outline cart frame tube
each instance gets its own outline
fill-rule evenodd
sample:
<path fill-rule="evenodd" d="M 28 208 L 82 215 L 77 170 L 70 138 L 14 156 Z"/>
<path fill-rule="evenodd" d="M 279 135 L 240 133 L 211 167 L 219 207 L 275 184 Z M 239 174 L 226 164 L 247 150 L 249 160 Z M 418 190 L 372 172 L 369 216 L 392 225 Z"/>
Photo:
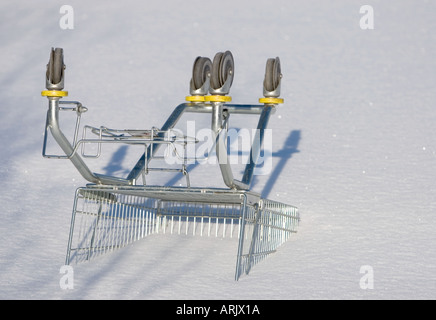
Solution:
<path fill-rule="evenodd" d="M 47 114 L 46 127 L 46 134 L 48 128 L 49 128 L 53 137 L 66 155 L 71 155 L 69 158 L 79 172 L 87 181 L 98 184 L 127 185 L 133 184 L 132 182 L 125 179 L 93 173 L 90 170 L 78 153 L 74 152 L 74 147 L 70 143 L 61 130 L 59 124 L 59 97 L 48 97 L 49 101 L 49 106 Z M 46 140 L 47 136 L 43 139 Z"/>
<path fill-rule="evenodd" d="M 207 104 L 203 103 L 183 103 L 178 105 L 161 128 L 161 131 L 166 131 L 173 128 L 182 116 L 184 112 L 197 113 L 212 113 L 212 121 L 211 128 L 216 137 L 216 152 L 224 182 L 230 188 L 235 189 L 248 190 L 250 185 L 263 141 L 264 133 L 270 117 L 275 111 L 274 105 L 244 105 L 216 103 Z M 223 110 L 225 110 L 230 114 L 260 114 L 255 140 L 258 141 L 253 151 L 253 145 L 250 151 L 250 157 L 245 169 L 242 181 L 235 180 L 227 157 L 227 150 L 225 142 L 225 135 L 221 134 L 223 118 Z M 147 152 L 143 154 L 127 177 L 127 180 L 132 181 L 136 180 L 140 175 L 146 164 L 152 159 L 161 144 L 152 144 L 147 147 Z"/>
<path fill-rule="evenodd" d="M 183 103 L 177 106 L 164 124 L 161 129 L 162 132 L 168 131 L 174 127 L 180 119 L 184 112 L 195 113 L 211 113 L 212 117 L 211 122 L 211 128 L 216 140 L 216 152 L 224 182 L 230 189 L 244 190 L 248 190 L 251 182 L 254 170 L 260 151 L 263 142 L 264 132 L 270 116 L 275 110 L 274 105 L 247 105 L 225 104 L 221 102 L 213 102 L 208 104 L 202 103 Z M 147 148 L 147 152 L 144 152 L 129 174 L 126 179 L 94 173 L 90 170 L 79 154 L 75 152 L 74 148 L 65 136 L 59 126 L 59 97 L 48 97 L 49 101 L 46 124 L 46 133 L 49 128 L 52 135 L 58 144 L 82 176 L 91 183 L 113 185 L 134 185 L 136 180 L 141 174 L 145 167 L 154 156 L 161 145 L 160 143 L 152 143 Z M 223 118 L 224 111 L 228 114 L 260 114 L 255 139 L 250 151 L 250 157 L 245 169 L 243 176 L 242 181 L 234 179 L 227 153 L 227 149 L 225 127 L 223 124 L 224 116 Z M 158 133 L 162 138 L 165 133 Z"/>

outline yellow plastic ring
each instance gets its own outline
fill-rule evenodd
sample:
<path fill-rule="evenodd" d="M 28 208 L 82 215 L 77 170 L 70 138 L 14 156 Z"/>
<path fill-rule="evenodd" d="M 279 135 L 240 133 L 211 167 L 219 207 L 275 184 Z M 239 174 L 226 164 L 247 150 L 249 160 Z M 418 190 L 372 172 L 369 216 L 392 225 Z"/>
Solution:
<path fill-rule="evenodd" d="M 233 99 L 229 96 L 214 95 L 210 95 L 205 97 L 205 101 L 214 102 L 229 102 Z"/>
<path fill-rule="evenodd" d="M 68 91 L 52 90 L 45 90 L 41 92 L 42 97 L 43 96 L 52 97 L 63 97 L 68 96 Z"/>
<path fill-rule="evenodd" d="M 202 96 L 196 95 L 198 96 L 188 96 L 186 97 L 186 101 L 195 102 L 204 102 L 206 97 Z"/>
<path fill-rule="evenodd" d="M 260 103 L 269 104 L 283 104 L 285 99 L 279 98 L 265 97 L 267 98 L 260 98 L 259 101 Z"/>

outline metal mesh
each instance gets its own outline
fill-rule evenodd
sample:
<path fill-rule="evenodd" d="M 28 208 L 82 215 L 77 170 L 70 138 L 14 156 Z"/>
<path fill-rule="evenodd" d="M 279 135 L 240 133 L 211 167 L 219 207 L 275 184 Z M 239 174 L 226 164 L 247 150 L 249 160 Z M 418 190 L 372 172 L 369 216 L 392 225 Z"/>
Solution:
<path fill-rule="evenodd" d="M 156 216 L 156 209 L 157 203 L 156 199 L 125 195 L 116 195 L 116 200 L 113 194 L 98 192 L 92 192 L 80 190 L 76 196 L 71 225 L 69 242 L 66 262 L 68 265 L 73 258 L 76 262 L 88 260 L 98 255 L 106 253 L 125 246 L 130 243 L 145 237 L 156 232 L 157 221 Z"/>
<path fill-rule="evenodd" d="M 72 261 L 81 262 L 125 246 L 132 242 L 153 234 L 176 234 L 238 238 L 241 227 L 241 203 L 210 203 L 190 201 L 170 201 L 157 198 L 96 190 L 83 188 L 78 190 L 76 197 L 71 225 L 69 242 L 66 263 L 68 264 Z"/>
<path fill-rule="evenodd" d="M 160 229 L 163 233 L 208 236 L 238 238 L 241 226 L 241 204 L 234 204 L 191 202 L 169 201 L 161 201 L 161 206 L 159 209 L 159 214 L 162 224 Z"/>
<path fill-rule="evenodd" d="M 234 238 L 239 241 L 235 276 L 237 280 L 244 272 L 248 274 L 252 266 L 277 249 L 296 229 L 299 220 L 297 208 L 277 202 L 256 198 L 247 201 L 247 195 L 243 192 L 231 191 L 228 195 L 220 193 L 207 196 L 202 192 L 197 194 L 191 190 L 185 194 L 178 191 L 165 190 L 164 199 L 159 198 L 159 193 L 155 189 L 152 194 L 121 192 L 110 189 L 80 188 L 76 194 L 71 224 L 66 263 L 85 261 L 127 245 L 152 234 L 168 234 Z M 167 200 L 172 197 L 180 200 Z"/>
<path fill-rule="evenodd" d="M 262 199 L 257 206 L 246 206 L 243 219 L 243 227 L 242 232 L 244 235 L 240 240 L 238 254 L 238 258 L 235 276 L 237 280 L 244 272 L 248 274 L 253 266 L 270 254 L 276 251 L 277 248 L 287 240 L 292 233 L 295 233 L 299 222 L 299 214 L 297 208 L 270 200 Z"/>

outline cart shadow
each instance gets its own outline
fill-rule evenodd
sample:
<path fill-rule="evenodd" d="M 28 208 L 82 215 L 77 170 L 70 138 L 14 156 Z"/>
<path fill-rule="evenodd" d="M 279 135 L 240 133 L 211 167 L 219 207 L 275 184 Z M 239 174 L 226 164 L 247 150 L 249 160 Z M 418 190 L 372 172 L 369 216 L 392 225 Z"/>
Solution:
<path fill-rule="evenodd" d="M 130 171 L 129 170 L 123 167 L 123 162 L 126 157 L 128 149 L 128 145 L 121 145 L 117 151 L 113 154 L 110 160 L 107 164 L 103 169 L 104 170 L 106 175 L 111 175 L 109 176 L 126 174 Z"/>
<path fill-rule="evenodd" d="M 263 198 L 268 198 L 273 188 L 275 183 L 282 173 L 293 154 L 300 152 L 298 149 L 298 146 L 301 139 L 301 130 L 292 130 L 283 145 L 281 149 L 271 154 L 272 158 L 278 158 L 279 160 L 272 171 L 269 175 L 268 179 L 262 189 L 261 194 Z M 180 179 L 184 178 L 182 174 L 177 174 L 172 178 L 165 183 L 166 186 L 171 186 L 177 183 Z M 250 189 L 257 185 L 256 184 L 260 183 L 258 177 L 254 174 Z M 190 172 L 196 168 L 199 164 L 199 162 L 187 166 L 187 171 Z M 260 169 L 265 162 L 255 167 Z M 238 153 L 241 155 L 241 152 Z"/>
<path fill-rule="evenodd" d="M 287 162 L 291 159 L 293 154 L 300 152 L 298 146 L 301 139 L 301 130 L 292 130 L 283 145 L 281 149 L 271 154 L 272 158 L 278 158 L 279 160 L 269 175 L 268 179 L 262 189 L 261 194 L 263 198 L 267 198 L 270 194 L 273 188 L 275 183 L 282 173 L 286 166 Z M 111 159 L 103 169 L 107 175 L 111 175 L 128 173 L 127 169 L 123 167 L 123 162 L 127 154 L 128 146 L 123 145 L 112 155 Z M 164 184 L 167 186 L 174 186 L 179 180 L 183 178 L 183 174 L 176 174 Z M 189 173 L 196 168 L 199 164 L 198 160 L 196 163 L 188 165 L 186 169 Z M 258 176 L 254 175 L 250 190 L 260 182 Z M 260 170 L 265 163 L 265 161 L 261 164 L 256 166 Z"/>
<path fill-rule="evenodd" d="M 294 130 L 290 132 L 288 137 L 280 150 L 272 153 L 272 157 L 279 158 L 278 162 L 275 166 L 273 170 L 269 175 L 268 179 L 263 188 L 261 194 L 263 198 L 268 198 L 277 180 L 280 176 L 286 166 L 287 162 L 291 159 L 293 154 L 301 151 L 298 150 L 298 146 L 301 139 L 301 130 Z M 252 188 L 259 182 L 258 176 L 253 176 Z"/>

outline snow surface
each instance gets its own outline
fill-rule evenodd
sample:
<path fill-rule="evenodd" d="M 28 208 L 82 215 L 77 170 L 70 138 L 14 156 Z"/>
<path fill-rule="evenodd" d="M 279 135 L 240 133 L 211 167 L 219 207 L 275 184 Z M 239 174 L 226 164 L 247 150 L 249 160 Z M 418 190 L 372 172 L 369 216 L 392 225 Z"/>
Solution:
<path fill-rule="evenodd" d="M 436 298 L 436 185 L 436 110 L 436 2 L 432 1 L 278 1 L 130 1 L 67 1 L 74 9 L 74 30 L 62 30 L 59 25 L 61 2 L 52 0 L 40 2 L 2 0 L 0 4 L 0 131 L 4 141 L 0 145 L 0 177 L 4 187 L 0 195 L 0 299 L 432 299 Z M 74 191 L 86 183 L 68 161 L 43 159 L 41 152 L 47 101 L 39 95 L 44 88 L 44 75 L 50 47 L 64 47 L 67 89 L 71 100 L 79 100 L 90 109 L 81 120 L 86 124 L 116 128 L 149 128 L 162 125 L 175 106 L 185 100 L 194 59 L 198 55 L 213 57 L 217 51 L 231 50 L 235 59 L 236 71 L 231 93 L 234 103 L 256 103 L 260 95 L 266 58 L 280 56 L 283 74 L 282 95 L 285 101 L 268 124 L 273 130 L 273 170 L 270 175 L 256 177 L 252 189 L 271 199 L 298 206 L 302 220 L 298 231 L 274 254 L 254 267 L 249 276 L 233 281 L 237 243 L 229 239 L 153 236 L 89 263 L 74 265 L 74 290 L 60 289 L 60 267 L 64 264 Z M 192 182 L 223 185 L 213 171 L 199 166 L 192 171 Z M 362 30 L 358 24 L 362 15 L 359 10 L 365 3 L 374 7 L 375 30 Z M 372 266 L 374 289 L 361 289 L 361 266 Z M 133 157 L 119 164 L 106 163 L 106 171 L 127 170 Z M 160 183 L 165 184 L 169 179 L 162 177 Z"/>

